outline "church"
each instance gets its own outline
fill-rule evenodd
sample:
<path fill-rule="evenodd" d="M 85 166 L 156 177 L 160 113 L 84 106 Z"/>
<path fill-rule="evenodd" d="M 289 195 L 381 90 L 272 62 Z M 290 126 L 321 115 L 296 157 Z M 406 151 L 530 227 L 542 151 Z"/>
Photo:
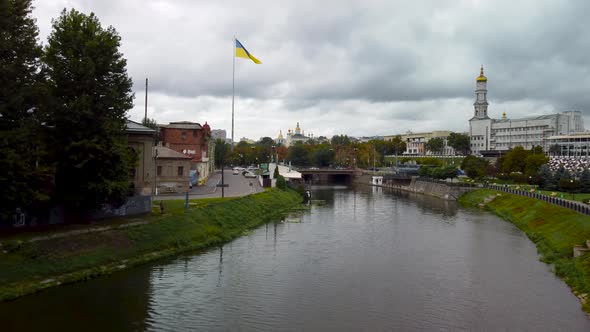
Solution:
<path fill-rule="evenodd" d="M 282 131 L 280 131 L 278 138 L 274 141 L 278 144 L 281 144 L 287 147 L 288 147 L 295 144 L 295 143 L 300 142 L 304 143 L 308 141 L 310 137 L 305 136 L 304 130 L 303 132 L 300 127 L 299 123 L 298 121 L 294 132 L 290 129 L 288 130 L 286 139 L 282 136 Z"/>
<path fill-rule="evenodd" d="M 549 137 L 556 135 L 565 135 L 584 131 L 583 115 L 578 111 L 569 111 L 560 113 L 514 119 L 508 118 L 504 112 L 501 119 L 493 119 L 488 116 L 487 87 L 487 78 L 484 74 L 483 65 L 480 70 L 480 74 L 476 79 L 475 99 L 473 116 L 469 121 L 470 148 L 473 154 L 489 156 L 498 155 L 517 146 L 521 146 L 528 150 L 535 146 L 541 146 L 545 151 L 549 151 Z"/>

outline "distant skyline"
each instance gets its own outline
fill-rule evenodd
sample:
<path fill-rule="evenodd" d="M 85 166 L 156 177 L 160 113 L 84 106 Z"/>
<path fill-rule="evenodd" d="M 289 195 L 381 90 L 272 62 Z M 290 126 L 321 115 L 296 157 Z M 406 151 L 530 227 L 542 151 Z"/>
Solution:
<path fill-rule="evenodd" d="M 34 0 L 34 12 L 40 32 L 40 40 L 44 45 L 51 30 L 51 19 L 58 17 L 63 8 L 95 13 L 104 27 L 111 25 L 119 32 L 128 72 L 134 83 L 135 105 L 129 114 L 131 120 L 141 121 L 144 114 L 144 78 L 150 78 L 148 116 L 162 123 L 183 120 L 210 124 L 213 129 L 225 129 L 231 137 L 232 59 L 235 35 L 262 64 L 257 65 L 246 59 L 236 58 L 235 140 L 244 137 L 255 139 L 265 136 L 276 138 L 280 130 L 293 129 L 298 121 L 306 133 L 329 137 L 336 134 L 355 136 L 389 135 L 432 130 L 468 131 L 468 118 L 473 115 L 475 80 L 482 63 L 488 78 L 489 116 L 499 119 L 503 111 L 511 118 L 573 110 L 582 111 L 590 127 L 590 63 L 587 40 L 590 27 L 586 16 L 590 9 L 590 1 L 435 0 L 415 2 L 383 0 L 347 1 L 266 1 L 114 0 Z"/>

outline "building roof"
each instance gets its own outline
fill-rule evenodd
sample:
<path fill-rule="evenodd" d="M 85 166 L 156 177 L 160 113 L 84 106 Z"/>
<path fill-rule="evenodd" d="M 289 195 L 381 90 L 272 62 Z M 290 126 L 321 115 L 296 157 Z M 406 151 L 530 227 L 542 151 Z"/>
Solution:
<path fill-rule="evenodd" d="M 157 146 L 155 147 L 154 147 L 156 152 L 155 155 L 159 159 L 192 159 L 192 158 L 183 154 L 163 146 Z"/>
<path fill-rule="evenodd" d="M 289 167 L 287 166 L 282 165 L 278 165 L 279 169 L 279 175 L 283 176 L 286 179 L 298 179 L 302 178 L 302 174 L 292 169 L 289 172 Z"/>
<path fill-rule="evenodd" d="M 126 127 L 125 131 L 128 133 L 139 133 L 152 134 L 156 133 L 156 130 L 152 129 L 141 124 L 137 122 L 129 120 L 126 120 Z"/>
<path fill-rule="evenodd" d="M 590 132 L 586 131 L 587 132 L 582 132 L 574 133 L 567 135 L 559 135 L 551 136 L 547 138 L 548 140 L 565 139 L 573 139 L 586 138 L 590 138 Z"/>
<path fill-rule="evenodd" d="M 521 121 L 538 120 L 550 119 L 555 118 L 558 114 L 559 116 L 558 112 L 553 114 L 544 115 L 536 116 L 532 116 L 520 118 L 513 119 L 509 118 L 493 119 L 494 122 L 517 122 Z"/>
<path fill-rule="evenodd" d="M 187 121 L 182 121 L 178 122 L 171 122 L 167 125 L 157 125 L 162 128 L 183 129 L 202 129 L 202 126 L 198 123 L 191 122 Z"/>

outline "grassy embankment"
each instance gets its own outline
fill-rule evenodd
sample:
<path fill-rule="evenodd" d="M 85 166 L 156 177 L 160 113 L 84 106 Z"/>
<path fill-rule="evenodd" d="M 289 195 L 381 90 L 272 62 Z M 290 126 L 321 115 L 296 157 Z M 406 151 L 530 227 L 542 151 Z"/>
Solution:
<path fill-rule="evenodd" d="M 486 189 L 475 190 L 462 196 L 459 201 L 464 205 L 477 206 L 484 203 L 486 207 L 502 218 L 511 222 L 527 234 L 530 239 L 535 243 L 541 256 L 543 262 L 554 265 L 555 273 L 564 280 L 581 300 L 583 309 L 590 314 L 590 301 L 586 301 L 586 294 L 590 294 L 590 252 L 578 258 L 573 258 L 573 246 L 578 245 L 585 245 L 585 241 L 590 239 L 590 217 L 578 213 L 572 210 L 559 207 L 536 199 L 508 194 Z"/>
<path fill-rule="evenodd" d="M 2 248 L 6 253 L 0 254 L 0 300 L 8 300 L 52 286 L 83 280 L 185 251 L 208 248 L 225 243 L 264 223 L 280 219 L 292 208 L 301 203 L 301 196 L 293 191 L 270 190 L 257 194 L 239 198 L 215 199 L 202 202 L 192 202 L 189 210 L 184 211 L 183 202 L 167 201 L 164 215 L 147 224 L 126 228 L 117 228 L 106 231 L 33 242 L 13 241 L 5 242 Z"/>

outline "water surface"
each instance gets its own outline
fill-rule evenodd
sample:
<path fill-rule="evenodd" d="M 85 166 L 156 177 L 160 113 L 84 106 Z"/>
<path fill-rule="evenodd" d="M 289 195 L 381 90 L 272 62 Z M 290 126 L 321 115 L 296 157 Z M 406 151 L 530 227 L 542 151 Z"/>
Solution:
<path fill-rule="evenodd" d="M 369 187 L 350 188 L 314 188 L 314 198 L 327 200 L 327 204 L 290 217 L 282 223 L 266 225 L 220 248 L 189 254 L 81 283 L 52 289 L 8 303 L 0 303 L 0 323 L 9 330 L 112 331 L 301 331 L 462 330 L 590 331 L 590 322 L 580 308 L 580 304 L 564 283 L 553 275 L 549 266 L 538 261 L 535 245 L 514 226 L 486 212 L 460 208 L 456 204 L 429 197 L 398 194 Z"/>

